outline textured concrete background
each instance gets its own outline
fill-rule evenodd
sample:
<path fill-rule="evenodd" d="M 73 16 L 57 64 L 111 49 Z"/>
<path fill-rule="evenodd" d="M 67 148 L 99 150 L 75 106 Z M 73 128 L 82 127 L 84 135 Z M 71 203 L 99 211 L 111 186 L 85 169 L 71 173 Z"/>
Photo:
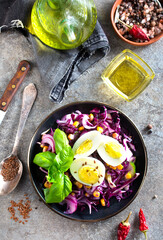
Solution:
<path fill-rule="evenodd" d="M 86 239 L 93 240 L 116 240 L 117 227 L 120 221 L 126 217 L 131 209 L 133 213 L 131 219 L 131 229 L 130 234 L 127 239 L 137 240 L 141 240 L 145 239 L 144 235 L 138 231 L 138 212 L 141 206 L 146 214 L 147 222 L 149 226 L 148 240 L 159 240 L 163 239 L 163 233 L 162 222 L 163 210 L 162 206 L 163 200 L 163 189 L 162 184 L 163 174 L 161 162 L 163 158 L 162 148 L 163 138 L 163 55 L 163 39 L 153 44 L 146 47 L 136 47 L 128 45 L 118 38 L 111 25 L 110 20 L 110 11 L 114 1 L 110 0 L 95 0 L 98 12 L 98 18 L 106 33 L 110 42 L 111 50 L 109 54 L 97 64 L 84 73 L 79 79 L 70 86 L 62 103 L 56 105 L 48 99 L 49 90 L 41 79 L 36 65 L 34 55 L 30 43 L 19 33 L 15 31 L 0 34 L 0 97 L 15 71 L 19 62 L 24 59 L 32 62 L 33 66 L 30 72 L 22 84 L 10 106 L 0 128 L 0 159 L 4 158 L 11 152 L 14 141 L 18 123 L 21 105 L 22 94 L 24 87 L 31 82 L 35 83 L 38 90 L 38 94 L 37 99 L 28 119 L 24 130 L 19 151 L 19 155 L 24 165 L 24 169 L 23 176 L 17 188 L 10 195 L 0 197 L 1 206 L 0 209 L 0 240 L 6 240 L 10 239 L 15 240 L 49 240 L 53 239 L 57 240 L 62 239 L 82 240 Z M 84 100 L 93 100 L 103 102 L 111 105 L 120 109 L 132 119 L 142 133 L 148 152 L 148 172 L 143 186 L 139 194 L 132 204 L 122 212 L 115 216 L 107 220 L 95 223 L 82 223 L 69 220 L 62 217 L 53 212 L 40 201 L 29 179 L 27 168 L 27 157 L 28 147 L 32 136 L 36 128 L 46 116 L 59 107 L 72 102 Z M 104 84 L 100 77 L 101 73 L 110 61 L 119 53 L 127 47 L 142 57 L 152 68 L 156 74 L 155 78 L 141 95 L 131 102 L 127 102 L 118 96 Z M 31 201 L 32 210 L 30 214 L 29 222 L 24 225 L 15 222 L 10 219 L 10 215 L 7 209 L 10 205 L 10 200 L 14 200 L 17 202 L 24 197 L 24 193 L 27 193 Z M 151 135 L 145 134 L 143 130 L 150 122 L 153 126 L 153 131 Z M 154 199 L 155 194 L 158 198 Z"/>

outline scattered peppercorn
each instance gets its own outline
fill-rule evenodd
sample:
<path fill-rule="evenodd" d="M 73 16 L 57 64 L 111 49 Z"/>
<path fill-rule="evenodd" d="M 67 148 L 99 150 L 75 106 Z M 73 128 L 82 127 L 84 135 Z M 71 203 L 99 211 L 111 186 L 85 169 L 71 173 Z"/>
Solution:
<path fill-rule="evenodd" d="M 153 127 L 151 124 L 148 124 L 147 128 L 150 129 L 154 128 Z"/>
<path fill-rule="evenodd" d="M 130 228 L 130 223 L 128 222 L 129 218 L 132 213 L 133 212 L 130 212 L 126 220 L 121 222 L 118 227 L 118 240 L 125 240 L 129 232 Z"/>
<path fill-rule="evenodd" d="M 18 222 L 24 224 L 26 224 L 24 223 L 29 221 L 27 220 L 30 216 L 29 215 L 30 211 L 32 211 L 32 207 L 31 209 L 30 204 L 31 203 L 27 198 L 25 202 L 23 205 L 23 200 L 20 200 L 17 204 L 16 202 L 12 200 L 10 201 L 11 205 L 8 209 L 8 210 L 11 214 L 10 220 L 11 219 L 12 219 L 16 222 Z M 16 216 L 16 209 L 18 210 L 20 215 L 22 217 L 22 221 L 21 219 L 20 221 L 18 216 Z"/>
<path fill-rule="evenodd" d="M 12 156 L 8 158 L 4 161 L 4 162 L 2 166 L 1 175 L 3 176 L 3 180 L 6 181 L 12 181 L 16 176 L 18 172 L 19 168 L 19 162 L 17 156 Z"/>
<path fill-rule="evenodd" d="M 148 134 L 151 134 L 152 132 L 151 128 L 149 131 L 148 129 Z"/>
<path fill-rule="evenodd" d="M 151 134 L 153 132 L 153 128 L 152 124 L 148 124 L 144 129 L 144 130 L 147 134 Z"/>
<path fill-rule="evenodd" d="M 142 209 L 140 207 L 139 216 L 139 230 L 144 233 L 145 237 L 146 240 L 147 240 L 147 230 L 149 229 L 146 223 L 145 215 L 144 214 Z"/>
<path fill-rule="evenodd" d="M 158 197 L 159 196 L 155 195 L 154 194 L 153 199 L 157 199 Z"/>

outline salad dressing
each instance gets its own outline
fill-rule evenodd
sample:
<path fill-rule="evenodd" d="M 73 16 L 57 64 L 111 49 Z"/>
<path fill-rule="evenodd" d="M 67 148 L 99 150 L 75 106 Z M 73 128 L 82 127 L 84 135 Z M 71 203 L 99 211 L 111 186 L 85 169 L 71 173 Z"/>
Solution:
<path fill-rule="evenodd" d="M 136 54 L 130 50 L 129 49 L 125 49 L 112 60 L 106 68 L 102 74 L 101 77 L 108 86 L 110 87 L 117 93 L 122 97 L 128 101 L 132 100 L 136 97 L 147 87 L 154 77 L 155 75 L 153 71 L 147 63 Z"/>
<path fill-rule="evenodd" d="M 144 81 L 147 74 L 145 70 L 136 62 L 133 59 L 129 58 L 130 59 L 126 59 L 119 64 L 116 69 L 113 70 L 108 77 L 111 82 L 115 87 L 126 95 L 128 96 L 132 94 L 141 84 Z"/>

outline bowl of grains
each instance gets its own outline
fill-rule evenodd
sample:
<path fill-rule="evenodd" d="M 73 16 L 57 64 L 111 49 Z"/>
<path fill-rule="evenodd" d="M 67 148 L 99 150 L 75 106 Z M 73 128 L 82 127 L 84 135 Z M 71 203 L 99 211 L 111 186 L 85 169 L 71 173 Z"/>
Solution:
<path fill-rule="evenodd" d="M 126 42 L 133 45 L 138 46 L 142 46 L 151 44 L 159 40 L 163 35 L 163 9 L 160 1 L 156 0 L 116 0 L 112 8 L 111 13 L 111 21 L 114 29 L 120 38 Z"/>

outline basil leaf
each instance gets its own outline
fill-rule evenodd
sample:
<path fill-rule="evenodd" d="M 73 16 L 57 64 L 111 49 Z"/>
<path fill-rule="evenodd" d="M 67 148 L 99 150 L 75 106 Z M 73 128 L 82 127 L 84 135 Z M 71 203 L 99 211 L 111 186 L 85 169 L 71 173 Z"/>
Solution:
<path fill-rule="evenodd" d="M 57 128 L 54 133 L 53 137 L 55 142 L 55 148 L 57 155 L 67 144 L 68 146 L 68 141 L 67 136 L 64 132 Z"/>
<path fill-rule="evenodd" d="M 61 160 L 59 156 L 57 155 L 56 154 L 54 161 L 53 160 L 53 165 L 50 166 L 48 170 L 48 174 L 47 179 L 49 182 L 54 182 L 55 180 L 55 176 L 58 171 L 60 171 L 60 166 L 62 161 Z"/>
<path fill-rule="evenodd" d="M 53 165 L 49 167 L 48 172 L 47 181 L 52 183 L 56 181 L 56 175 L 58 172 L 58 170 L 56 166 L 54 165 Z"/>
<path fill-rule="evenodd" d="M 60 170 L 64 172 L 66 172 L 70 167 L 73 161 L 74 155 L 74 153 L 71 147 L 72 146 L 67 145 L 63 150 L 62 148 L 62 152 L 61 150 L 58 155 L 61 160 L 60 165 Z"/>
<path fill-rule="evenodd" d="M 35 155 L 33 162 L 39 166 L 47 170 L 48 170 L 49 167 L 53 164 L 56 154 L 48 151 L 44 152 L 42 152 Z"/>
<path fill-rule="evenodd" d="M 56 154 L 48 151 L 37 154 L 34 159 L 33 162 L 39 166 L 44 168 L 48 170 L 47 182 L 48 181 L 52 183 L 52 184 L 51 188 L 48 188 L 44 189 L 45 201 L 48 203 L 55 203 L 62 202 L 72 191 L 72 184 L 68 176 L 64 175 L 64 171 L 65 172 L 69 169 L 72 162 L 73 162 L 74 154 L 72 149 L 68 141 L 67 136 L 64 132 L 59 129 L 56 129 L 53 136 L 55 143 L 55 148 Z"/>
<path fill-rule="evenodd" d="M 62 172 L 56 172 L 55 178 L 55 182 L 52 184 L 51 188 L 44 189 L 44 191 L 45 199 L 46 203 L 59 203 L 63 201 L 72 191 L 72 184 L 68 176 L 64 175 L 64 173 Z"/>

